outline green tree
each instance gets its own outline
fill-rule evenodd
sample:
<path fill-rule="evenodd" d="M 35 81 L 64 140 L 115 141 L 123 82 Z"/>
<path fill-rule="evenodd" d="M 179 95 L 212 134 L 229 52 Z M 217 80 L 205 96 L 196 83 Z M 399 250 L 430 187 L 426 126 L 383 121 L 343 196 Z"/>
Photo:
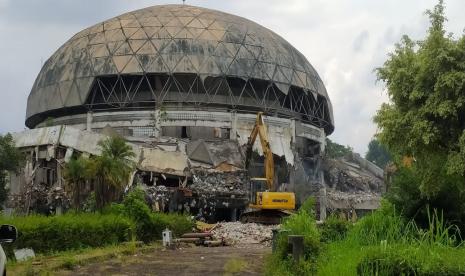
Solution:
<path fill-rule="evenodd" d="M 425 39 L 421 41 L 414 41 L 407 36 L 403 37 L 382 67 L 377 69 L 377 78 L 385 83 L 390 102 L 382 105 L 374 119 L 381 131 L 377 136 L 381 143 L 387 146 L 390 152 L 399 157 L 406 156 L 414 156 L 421 194 L 429 198 L 433 197 L 445 189 L 449 181 L 443 178 L 438 172 L 446 168 L 447 175 L 454 177 L 458 175 L 462 177 L 462 187 L 465 170 L 465 36 L 456 39 L 452 34 L 447 34 L 444 28 L 445 19 L 443 0 L 432 9 L 425 12 L 429 17 L 431 23 Z"/>
<path fill-rule="evenodd" d="M 97 209 L 101 209 L 113 201 L 119 198 L 124 187 L 128 182 L 130 175 L 134 168 L 134 163 L 132 159 L 135 155 L 131 146 L 127 144 L 123 138 L 118 136 L 113 136 L 105 140 L 100 141 L 99 145 L 101 149 L 101 155 L 95 157 L 89 160 L 88 175 L 95 180 L 95 189 L 96 205 Z"/>
<path fill-rule="evenodd" d="M 81 206 L 81 191 L 85 182 L 87 178 L 90 178 L 89 171 L 89 159 L 82 156 L 77 157 L 79 158 L 72 158 L 65 166 L 64 172 L 64 176 L 71 188 L 73 192 L 73 204 L 75 209 L 79 210 Z"/>
<path fill-rule="evenodd" d="M 390 155 L 385 146 L 380 143 L 377 139 L 372 139 L 369 144 L 368 147 L 368 151 L 365 157 L 368 160 L 379 166 L 380 168 L 384 168 L 391 159 Z"/>
<path fill-rule="evenodd" d="M 352 148 L 348 146 L 344 146 L 332 141 L 328 138 L 326 138 L 326 142 L 325 153 L 329 158 L 336 158 L 343 157 L 352 152 L 354 152 Z"/>
<path fill-rule="evenodd" d="M 22 153 L 16 148 L 11 134 L 4 135 L 0 135 L 0 205 L 3 205 L 7 197 L 6 182 L 7 184 L 7 171 L 17 171 L 20 167 L 24 159 Z"/>

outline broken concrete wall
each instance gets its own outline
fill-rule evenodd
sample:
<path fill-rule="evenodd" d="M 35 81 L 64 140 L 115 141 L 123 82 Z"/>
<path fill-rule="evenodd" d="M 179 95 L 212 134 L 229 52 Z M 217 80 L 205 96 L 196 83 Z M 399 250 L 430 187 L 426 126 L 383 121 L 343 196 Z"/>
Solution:
<path fill-rule="evenodd" d="M 329 188 L 345 192 L 370 192 L 381 193 L 383 186 L 383 178 L 376 175 L 365 169 L 357 163 L 346 158 L 331 159 L 325 158 L 324 162 L 325 180 Z"/>
<path fill-rule="evenodd" d="M 6 204 L 7 212 L 10 213 L 14 210 L 19 213 L 27 213 L 32 210 L 36 212 L 48 214 L 56 211 L 60 212 L 65 208 L 69 208 L 70 201 L 63 185 L 62 171 L 66 149 L 61 147 L 57 147 L 48 145 L 41 145 L 41 146 L 21 148 L 26 157 L 25 165 L 21 169 L 19 173 L 10 173 L 10 192 Z"/>
<path fill-rule="evenodd" d="M 360 215 L 367 211 L 379 208 L 382 193 L 384 190 L 384 182 L 382 173 L 382 170 L 370 162 L 362 158 L 357 154 L 353 154 L 342 158 L 333 159 L 325 158 L 323 161 L 323 166 L 326 188 L 325 190 L 326 204 L 325 208 L 330 212 L 341 211 L 349 211 L 352 215 L 356 214 Z"/>

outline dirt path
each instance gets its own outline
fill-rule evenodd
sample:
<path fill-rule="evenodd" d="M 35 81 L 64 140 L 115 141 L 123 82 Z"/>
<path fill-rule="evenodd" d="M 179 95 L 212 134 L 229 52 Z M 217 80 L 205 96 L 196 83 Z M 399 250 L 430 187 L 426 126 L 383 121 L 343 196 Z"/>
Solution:
<path fill-rule="evenodd" d="M 269 248 L 252 246 L 247 248 L 225 247 L 191 247 L 172 250 L 157 250 L 131 256 L 126 256 L 102 262 L 79 267 L 71 271 L 59 271 L 55 275 L 136 275 L 140 276 L 145 275 L 246 275 L 260 275 L 262 271 L 265 255 L 270 252 Z"/>

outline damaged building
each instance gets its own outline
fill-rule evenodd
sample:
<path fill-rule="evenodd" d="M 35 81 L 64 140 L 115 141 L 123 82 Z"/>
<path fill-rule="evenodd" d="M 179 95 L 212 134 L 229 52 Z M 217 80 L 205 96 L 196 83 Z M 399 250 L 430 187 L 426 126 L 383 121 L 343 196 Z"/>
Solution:
<path fill-rule="evenodd" d="M 123 136 L 134 149 L 137 169 L 127 187 L 140 186 L 147 192 L 147 199 L 156 211 L 185 211 L 210 220 L 235 220 L 248 204 L 250 177 L 259 176 L 263 173 L 263 155 L 258 142 L 254 147 L 254 158 L 249 169 L 245 168 L 244 148 L 254 124 L 257 112 L 264 112 L 272 152 L 275 156 L 276 190 L 295 192 L 298 205 L 311 195 L 317 196 L 322 216 L 335 199 L 325 199 L 333 190 L 343 195 L 354 191 L 324 181 L 333 181 L 338 173 L 322 173 L 328 163 L 323 160 L 326 136 L 333 132 L 334 126 L 331 103 L 321 78 L 305 57 L 283 38 L 268 29 L 242 17 L 203 8 L 185 5 L 160 5 L 130 12 L 94 25 L 74 35 L 45 62 L 28 97 L 26 124 L 30 129 L 14 135 L 17 146 L 27 153 L 28 161 L 24 169 L 17 175 L 12 175 L 9 207 L 27 209 L 44 205 L 65 208 L 69 203 L 62 173 L 64 165 L 74 153 L 93 155 L 99 155 L 98 141 L 113 132 Z M 378 192 L 368 184 L 367 193 Z M 90 191 L 92 187 L 85 187 L 84 195 Z M 350 202 L 340 208 L 349 208 Z"/>

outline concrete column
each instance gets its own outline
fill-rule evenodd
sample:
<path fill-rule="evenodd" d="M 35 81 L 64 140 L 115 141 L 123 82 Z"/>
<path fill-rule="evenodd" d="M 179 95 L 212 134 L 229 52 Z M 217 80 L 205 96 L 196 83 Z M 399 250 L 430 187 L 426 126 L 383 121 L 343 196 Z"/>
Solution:
<path fill-rule="evenodd" d="M 55 211 L 57 216 L 58 216 L 63 214 L 63 207 L 60 205 L 56 207 Z"/>
<path fill-rule="evenodd" d="M 233 208 L 231 211 L 231 222 L 236 222 L 237 220 L 237 210 L 238 212 L 237 208 Z"/>
<path fill-rule="evenodd" d="M 291 119 L 291 126 L 290 124 L 292 139 L 292 143 L 295 144 L 296 142 L 296 121 L 295 119 Z"/>
<path fill-rule="evenodd" d="M 62 178 L 62 170 L 61 165 L 58 161 L 57 163 L 56 172 L 57 182 L 57 186 L 59 187 L 63 187 Z"/>
<path fill-rule="evenodd" d="M 230 140 L 237 140 L 237 113 L 236 111 L 232 111 L 231 114 L 231 123 L 230 136 Z"/>
<path fill-rule="evenodd" d="M 289 235 L 288 238 L 288 244 L 291 245 L 292 249 L 292 252 L 293 260 L 297 262 L 302 258 L 304 257 L 304 241 L 303 236 L 299 235 Z"/>
<path fill-rule="evenodd" d="M 161 112 L 159 107 L 158 106 L 155 110 L 153 117 L 154 123 L 154 134 L 155 138 L 159 138 L 161 135 L 161 115 L 160 117 Z"/>
<path fill-rule="evenodd" d="M 92 127 L 93 115 L 92 111 L 88 111 L 90 112 L 87 112 L 86 130 L 89 131 L 91 131 Z"/>
<path fill-rule="evenodd" d="M 320 154 L 323 155 L 325 151 L 326 143 L 326 134 L 325 136 L 324 131 L 322 131 L 322 137 L 320 141 Z"/>
<path fill-rule="evenodd" d="M 319 195 L 320 216 L 319 220 L 323 222 L 326 218 L 327 216 L 326 212 L 327 206 L 326 198 L 327 200 L 326 192 L 326 188 L 323 186 L 324 187 L 320 188 Z M 322 183 L 324 183 L 323 181 Z"/>

